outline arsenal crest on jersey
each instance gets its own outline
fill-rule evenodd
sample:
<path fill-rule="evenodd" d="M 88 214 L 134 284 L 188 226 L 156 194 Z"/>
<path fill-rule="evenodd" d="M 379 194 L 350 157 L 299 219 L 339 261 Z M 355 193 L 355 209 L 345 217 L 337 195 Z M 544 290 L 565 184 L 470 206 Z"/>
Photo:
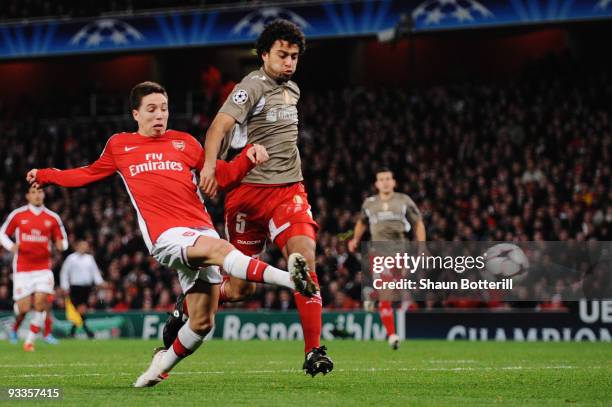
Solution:
<path fill-rule="evenodd" d="M 184 151 L 185 147 L 185 142 L 182 140 L 173 140 L 172 143 L 173 147 L 179 151 Z"/>

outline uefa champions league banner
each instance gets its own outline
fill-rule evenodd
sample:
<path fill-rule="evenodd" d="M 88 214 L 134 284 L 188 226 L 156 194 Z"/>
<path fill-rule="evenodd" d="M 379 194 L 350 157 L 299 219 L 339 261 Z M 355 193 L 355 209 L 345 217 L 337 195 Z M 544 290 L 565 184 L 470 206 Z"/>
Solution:
<path fill-rule="evenodd" d="M 555 311 L 517 310 L 488 311 L 460 310 L 438 310 L 405 312 L 397 310 L 395 316 L 397 331 L 402 339 L 428 339 L 484 341 L 573 341 L 612 342 L 612 300 L 602 301 L 588 301 L 584 300 L 570 305 L 569 309 Z M 223 340 L 301 340 L 303 335 L 297 312 L 257 312 L 223 311 L 217 315 L 213 338 Z M 91 313 L 88 317 L 88 325 L 98 339 L 130 338 L 157 339 L 161 341 L 163 329 L 167 314 L 158 312 L 140 312 L 133 311 L 122 313 Z M 323 313 L 322 340 L 385 340 L 386 335 L 377 313 L 339 311 Z M 71 323 L 63 320 L 64 316 L 56 311 L 53 333 L 60 338 L 69 335 Z M 0 313 L 0 340 L 5 340 L 15 317 L 10 313 Z M 26 319 L 19 333 L 23 340 L 27 334 L 29 324 Z M 78 330 L 77 337 L 86 338 L 85 333 Z"/>
<path fill-rule="evenodd" d="M 356 1 L 344 0 L 305 4 L 265 6 L 254 8 L 175 12 L 170 11 L 136 16 L 103 17 L 74 20 L 68 19 L 0 24 L 0 59 L 4 59 L 97 52 L 131 51 L 175 47 L 252 43 L 266 23 L 276 18 L 284 18 L 292 21 L 302 28 L 309 39 L 349 36 L 368 36 L 392 32 L 400 20 L 411 20 L 414 31 L 426 31 L 543 23 L 612 18 L 612 0 L 405 0 L 374 0 Z"/>

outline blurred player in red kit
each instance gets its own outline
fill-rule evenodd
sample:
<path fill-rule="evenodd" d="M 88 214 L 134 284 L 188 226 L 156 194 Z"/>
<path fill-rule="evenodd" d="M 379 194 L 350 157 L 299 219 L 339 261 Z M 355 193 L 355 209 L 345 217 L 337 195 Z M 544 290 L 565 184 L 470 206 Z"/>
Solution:
<path fill-rule="evenodd" d="M 205 194 L 212 196 L 216 193 L 215 160 L 229 148 L 239 148 L 249 143 L 259 143 L 266 147 L 270 159 L 247 175 L 240 185 L 228 192 L 225 203 L 225 218 L 227 237 L 234 246 L 248 256 L 258 256 L 263 250 L 267 239 L 279 247 L 286 258 L 294 253 L 299 253 L 306 258 L 312 279 L 316 282 L 315 259 L 317 224 L 313 219 L 303 183 L 300 154 L 297 147 L 298 131 L 298 117 L 297 104 L 301 93 L 296 83 L 290 80 L 296 70 L 299 57 L 305 50 L 305 36 L 296 25 L 286 20 L 275 20 L 264 28 L 256 42 L 257 52 L 263 64 L 261 68 L 246 75 L 229 96 L 213 121 L 206 135 L 206 160 L 201 173 L 200 185 Z M 296 293 L 295 298 L 304 334 L 305 350 L 304 371 L 309 374 L 328 373 L 333 369 L 333 363 L 326 353 L 326 348 L 320 345 L 322 305 L 320 296 L 308 298 Z M 221 300 L 236 301 L 244 299 L 254 293 L 256 285 L 230 277 L 221 287 Z"/>
<path fill-rule="evenodd" d="M 167 129 L 169 114 L 167 93 L 161 85 L 153 82 L 145 82 L 135 86 L 130 93 L 131 114 L 139 126 L 137 132 L 116 134 L 110 137 L 99 159 L 89 166 L 61 171 L 56 169 L 32 169 L 26 178 L 35 186 L 51 183 L 67 187 L 83 186 L 119 173 L 132 200 L 144 241 L 153 257 L 161 264 L 175 269 L 190 312 L 190 318 L 179 331 L 171 348 L 157 351 L 149 367 L 134 383 L 135 388 L 153 386 L 166 378 L 173 367 L 196 350 L 213 327 L 219 296 L 219 285 L 222 281 L 218 266 L 223 266 L 227 273 L 238 278 L 252 279 L 299 290 L 306 296 L 314 296 L 316 287 L 308 275 L 305 259 L 298 255 L 291 258 L 288 264 L 289 273 L 244 255 L 228 242 L 219 238 L 198 189 L 196 175 L 202 168 L 205 158 L 205 153 L 200 143 L 187 133 Z M 268 158 L 265 148 L 252 144 L 231 162 L 218 161 L 216 181 L 221 188 L 227 188 L 238 182 L 257 165 Z"/>
<path fill-rule="evenodd" d="M 16 321 L 10 333 L 11 341 L 17 343 L 17 329 L 33 305 L 34 315 L 31 321 L 29 332 L 23 347 L 26 352 L 34 351 L 34 342 L 39 332 L 44 330 L 44 338 L 50 343 L 57 343 L 51 334 L 51 317 L 50 312 L 54 290 L 54 277 L 51 269 L 52 241 L 59 252 L 68 249 L 68 242 L 65 230 L 59 215 L 43 206 L 45 195 L 43 191 L 34 187 L 29 187 L 26 197 L 28 204 L 11 212 L 0 229 L 0 241 L 5 249 L 14 253 L 13 264 L 13 296 L 16 317 Z M 14 236 L 15 241 L 11 240 L 10 236 Z"/>

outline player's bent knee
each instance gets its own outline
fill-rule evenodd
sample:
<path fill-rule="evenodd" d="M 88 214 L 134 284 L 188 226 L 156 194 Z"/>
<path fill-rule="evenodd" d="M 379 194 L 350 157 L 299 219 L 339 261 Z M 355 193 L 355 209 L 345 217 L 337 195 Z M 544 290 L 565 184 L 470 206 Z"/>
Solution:
<path fill-rule="evenodd" d="M 201 336 L 205 336 L 211 331 L 214 326 L 214 316 L 204 315 L 205 316 L 195 317 L 190 316 L 189 321 L 189 328 L 197 334 Z"/>

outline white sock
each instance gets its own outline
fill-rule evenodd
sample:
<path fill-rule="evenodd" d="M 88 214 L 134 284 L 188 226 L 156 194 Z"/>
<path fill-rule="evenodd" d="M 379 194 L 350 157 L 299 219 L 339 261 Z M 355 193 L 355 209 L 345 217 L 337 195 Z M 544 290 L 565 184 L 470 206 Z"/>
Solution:
<path fill-rule="evenodd" d="M 44 311 L 40 312 L 36 311 L 31 321 L 30 326 L 30 331 L 29 331 L 26 339 L 26 343 L 32 343 L 35 341 L 36 337 L 41 330 L 41 326 L 42 327 L 46 318 L 46 312 Z"/>
<path fill-rule="evenodd" d="M 189 320 L 179 331 L 177 338 L 173 344 L 164 354 L 160 363 L 161 370 L 163 373 L 167 373 L 183 359 L 195 351 L 201 345 L 204 338 L 193 331 L 189 326 Z"/>
<path fill-rule="evenodd" d="M 224 270 L 229 274 L 233 276 L 244 280 L 260 282 L 259 280 L 251 278 L 247 274 L 249 264 L 253 259 L 243 254 L 239 250 L 235 249 L 224 257 L 223 266 Z M 274 267 L 264 262 L 257 260 L 261 263 L 267 266 L 263 272 L 263 282 L 286 287 L 292 290 L 295 290 L 295 286 L 291 280 L 288 272 Z"/>

